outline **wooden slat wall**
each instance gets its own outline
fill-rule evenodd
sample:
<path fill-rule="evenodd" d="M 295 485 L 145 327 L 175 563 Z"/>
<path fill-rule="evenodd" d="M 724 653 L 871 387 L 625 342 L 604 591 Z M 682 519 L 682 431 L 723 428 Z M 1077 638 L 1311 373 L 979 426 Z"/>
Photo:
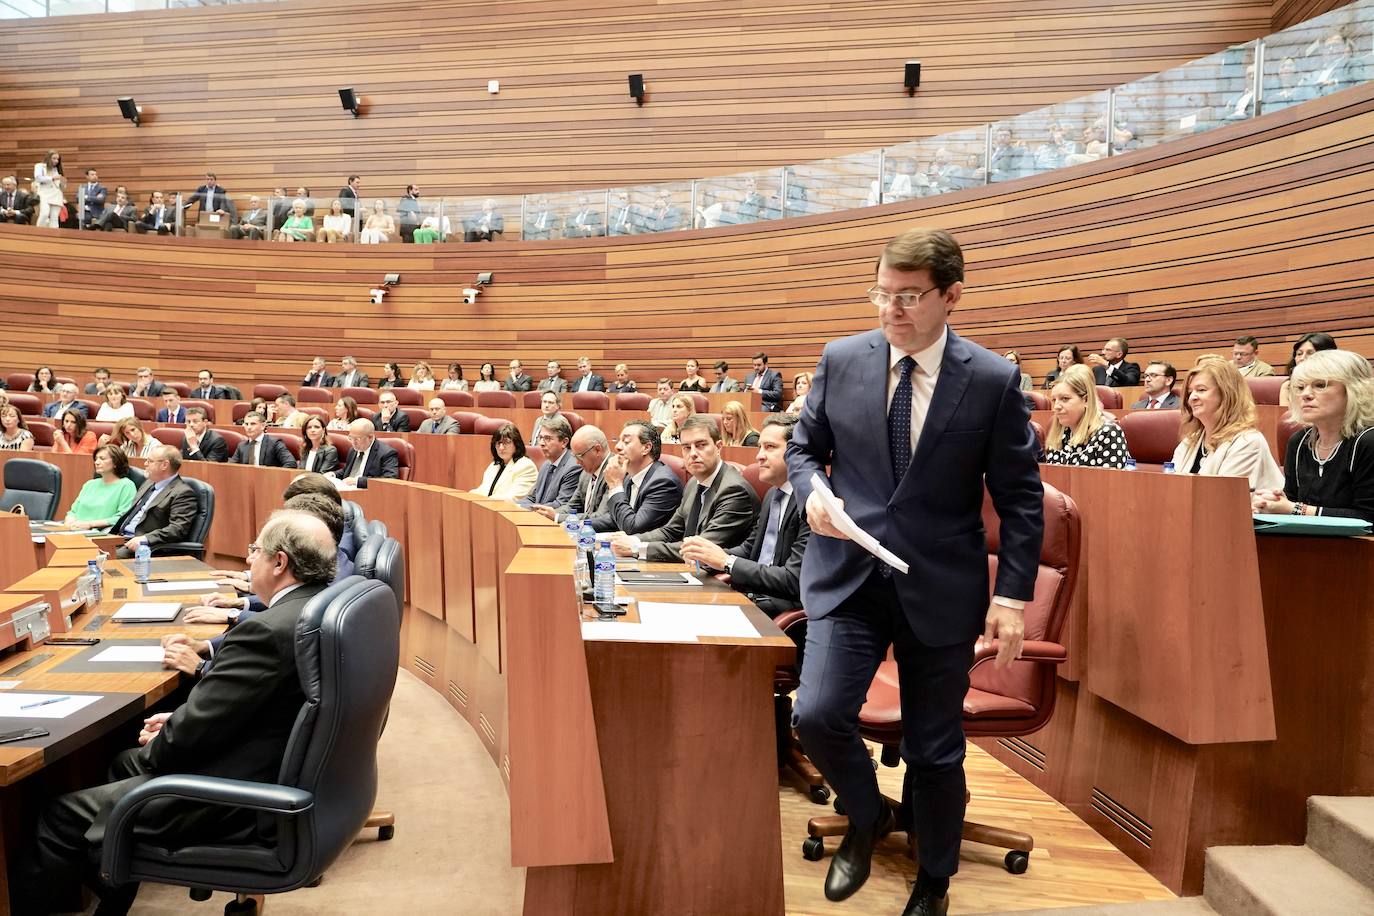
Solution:
<path fill-rule="evenodd" d="M 0 172 L 27 175 L 48 148 L 60 149 L 74 182 L 86 166 L 97 166 L 106 185 L 126 184 L 140 201 L 154 188 L 192 190 L 210 168 L 236 196 L 304 185 L 325 202 L 350 172 L 363 175 L 365 195 L 396 197 L 414 180 L 428 197 L 638 184 L 730 173 L 830 157 L 974 126 L 1135 79 L 1267 33 L 1272 10 L 1268 0 L 1039 0 L 1033 4 L 980 0 L 782 0 L 663 0 L 293 0 L 277 3 L 6 22 L 0 26 Z M 913 100 L 902 90 L 902 64 L 909 57 L 923 60 L 923 87 Z M 341 110 L 335 91 L 352 85 L 365 100 L 365 116 L 356 121 Z M 147 109 L 141 129 L 121 120 L 114 100 L 133 95 Z M 645 73 L 650 102 L 638 109 L 628 95 L 626 75 Z M 488 96 L 487 79 L 501 80 L 500 95 Z"/>
<path fill-rule="evenodd" d="M 1347 5 L 1351 0 L 1272 0 L 1272 30 L 1278 31 L 1300 22 L 1307 20 Z"/>
<path fill-rule="evenodd" d="M 765 348 L 785 375 L 814 365 L 824 341 L 873 326 L 875 317 L 862 292 L 871 282 L 875 257 L 887 239 L 912 224 L 935 224 L 953 230 L 966 248 L 969 287 L 953 322 L 957 330 L 994 349 L 1018 347 L 1041 376 L 1061 343 L 1098 347 L 1108 335 L 1128 336 L 1138 357 L 1163 356 L 1184 367 L 1200 352 L 1225 351 L 1241 332 L 1259 335 L 1264 359 L 1280 365 L 1299 332 L 1331 331 L 1345 347 L 1374 352 L 1374 92 L 1370 84 L 1211 133 L 1021 182 L 904 204 L 723 230 L 620 239 L 448 246 L 307 246 L 163 239 L 0 227 L 0 364 L 10 371 L 45 362 L 77 375 L 107 364 L 123 376 L 146 359 L 166 378 L 188 380 L 204 364 L 228 380 L 299 380 L 310 355 L 356 353 L 374 374 L 384 360 L 461 360 L 471 378 L 478 363 L 522 357 L 538 376 L 543 359 L 590 355 L 600 367 L 625 359 L 643 383 L 662 373 L 679 377 L 686 356 L 744 367 L 755 348 Z M 495 270 L 497 283 L 472 308 L 461 305 L 461 291 L 480 270 Z M 400 271 L 403 282 L 379 308 L 365 294 L 387 271 Z"/>

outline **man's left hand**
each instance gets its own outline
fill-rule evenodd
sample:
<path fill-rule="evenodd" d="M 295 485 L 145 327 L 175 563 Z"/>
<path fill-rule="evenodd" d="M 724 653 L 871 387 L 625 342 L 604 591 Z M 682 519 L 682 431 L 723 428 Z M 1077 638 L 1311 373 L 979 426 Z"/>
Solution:
<path fill-rule="evenodd" d="M 1021 655 L 1024 636 L 1024 611 L 993 602 L 987 611 L 985 630 L 983 638 L 987 643 L 997 639 L 999 644 L 996 667 L 1003 668 L 1008 666 Z"/>
<path fill-rule="evenodd" d="M 715 543 L 701 536 L 692 536 L 687 538 L 682 542 L 681 555 L 683 559 L 689 562 L 698 562 L 711 569 L 718 570 L 725 570 L 727 560 L 725 551 Z"/>
<path fill-rule="evenodd" d="M 146 540 L 145 536 L 137 536 L 126 541 L 123 547 L 131 553 L 135 553 Z"/>

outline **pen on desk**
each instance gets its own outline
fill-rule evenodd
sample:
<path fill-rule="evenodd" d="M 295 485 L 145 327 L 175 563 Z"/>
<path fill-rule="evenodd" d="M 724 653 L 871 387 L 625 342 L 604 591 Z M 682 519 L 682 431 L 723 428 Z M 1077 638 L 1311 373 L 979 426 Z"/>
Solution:
<path fill-rule="evenodd" d="M 20 710 L 26 710 L 65 701 L 71 698 L 67 696 L 59 696 L 45 699 L 20 706 Z"/>

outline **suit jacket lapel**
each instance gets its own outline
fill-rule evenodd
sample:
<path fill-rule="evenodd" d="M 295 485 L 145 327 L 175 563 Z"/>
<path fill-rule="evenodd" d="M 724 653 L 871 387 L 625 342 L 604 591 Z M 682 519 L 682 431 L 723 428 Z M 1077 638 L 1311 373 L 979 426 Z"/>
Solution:
<path fill-rule="evenodd" d="M 862 364 L 859 382 L 860 390 L 867 393 L 862 402 L 865 415 L 863 427 L 873 431 L 879 438 L 879 450 L 883 456 L 887 456 L 887 387 L 889 367 L 889 345 L 881 331 L 875 331 L 870 338 L 870 354 Z M 882 469 L 881 473 L 889 491 L 895 487 L 890 460 L 885 459 L 878 462 Z"/>
<path fill-rule="evenodd" d="M 971 379 L 969 364 L 972 354 L 965 342 L 950 330 L 948 335 L 939 375 L 919 438 L 913 460 L 904 480 L 910 486 L 943 435 L 957 408 Z"/>

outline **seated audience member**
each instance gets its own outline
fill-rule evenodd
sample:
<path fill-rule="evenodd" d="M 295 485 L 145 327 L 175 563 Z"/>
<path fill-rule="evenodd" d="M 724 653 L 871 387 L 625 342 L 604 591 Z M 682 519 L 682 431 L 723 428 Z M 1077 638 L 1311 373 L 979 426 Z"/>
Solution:
<path fill-rule="evenodd" d="M 550 391 L 561 395 L 568 390 L 568 384 L 561 374 L 561 366 L 557 360 L 549 360 L 546 365 L 546 378 L 540 381 L 537 387 L 539 391 Z"/>
<path fill-rule="evenodd" d="M 205 410 L 197 405 L 186 409 L 186 425 L 181 452 L 183 461 L 200 460 L 222 463 L 229 461 L 228 444 L 220 434 L 211 428 Z"/>
<path fill-rule="evenodd" d="M 353 421 L 359 418 L 359 412 L 357 403 L 352 397 L 344 396 L 335 401 L 333 408 L 333 418 L 327 423 L 327 431 L 347 431 Z"/>
<path fill-rule="evenodd" d="M 253 240 L 263 240 L 266 227 L 268 212 L 262 205 L 261 197 L 254 195 L 249 198 L 249 205 L 242 218 L 229 227 L 229 238 L 236 240 L 246 238 Z"/>
<path fill-rule="evenodd" d="M 476 392 L 499 391 L 503 389 L 502 381 L 496 378 L 494 364 L 485 361 L 479 368 L 479 379 L 473 383 L 472 390 Z"/>
<path fill-rule="evenodd" d="M 27 388 L 28 393 L 57 394 L 60 386 L 53 371 L 49 366 L 39 366 L 34 373 L 34 379 Z"/>
<path fill-rule="evenodd" d="M 1148 364 L 1140 377 L 1145 389 L 1142 398 L 1131 405 L 1132 408 L 1155 409 L 1177 409 L 1180 405 L 1180 397 L 1172 391 L 1177 378 L 1176 370 L 1169 362 L 1153 361 Z"/>
<path fill-rule="evenodd" d="M 349 436 L 351 447 L 350 456 L 336 476 L 345 483 L 360 488 L 367 488 L 367 480 L 376 478 L 399 479 L 400 459 L 395 450 L 376 438 L 376 430 L 368 420 L 364 418 L 355 421 L 350 425 Z"/>
<path fill-rule="evenodd" d="M 294 429 L 300 429 L 309 415 L 297 409 L 295 397 L 287 393 L 283 393 L 267 406 L 267 416 L 268 424 L 279 428 Z"/>
<path fill-rule="evenodd" d="M 676 231 L 682 227 L 683 219 L 681 210 L 672 204 L 669 195 L 665 192 L 660 192 L 656 198 L 653 208 L 646 218 L 646 231 L 653 232 L 659 232 Z"/>
<path fill-rule="evenodd" d="M 1306 81 L 1319 94 L 1326 94 L 1356 85 L 1367 78 L 1365 67 L 1356 57 L 1352 40 L 1340 29 L 1332 29 L 1321 42 L 1319 60 Z"/>
<path fill-rule="evenodd" d="M 1048 127 L 1048 141 L 1036 148 L 1033 154 L 1034 172 L 1046 171 L 1060 168 L 1066 164 L 1069 156 L 1076 152 L 1076 147 L 1069 135 L 1068 127 L 1059 122 L 1052 122 Z"/>
<path fill-rule="evenodd" d="M 670 419 L 668 425 L 662 430 L 663 443 L 676 444 L 680 443 L 680 435 L 684 423 L 695 415 L 695 401 L 689 394 L 680 393 L 673 396 L 670 403 Z"/>
<path fill-rule="evenodd" d="M 642 560 L 658 562 L 681 562 L 680 550 L 684 538 L 698 535 L 726 549 L 736 546 L 744 541 L 753 527 L 758 508 L 758 501 L 754 490 L 742 474 L 722 458 L 720 436 L 714 421 L 707 417 L 692 417 L 683 424 L 681 441 L 684 463 L 691 477 L 675 512 L 664 526 L 638 534 L 619 533 L 612 540 L 613 549 L 619 556 L 637 556 Z"/>
<path fill-rule="evenodd" d="M 1020 375 L 1020 390 L 1024 392 L 1032 391 L 1033 386 L 1033 382 L 1030 375 L 1023 371 Z M 1021 359 L 1018 351 L 1014 350 L 1009 350 L 1004 353 L 1004 358 L 1019 368 L 1021 365 Z"/>
<path fill-rule="evenodd" d="M 75 197 L 75 209 L 79 226 L 88 229 L 93 229 L 97 220 L 103 215 L 108 197 L 108 190 L 100 183 L 97 170 L 89 167 L 85 172 L 85 181 L 77 187 Z"/>
<path fill-rule="evenodd" d="M 464 377 L 463 369 L 459 363 L 453 362 L 447 365 L 447 376 L 440 385 L 440 391 L 454 391 L 467 392 L 469 388 L 469 383 Z"/>
<path fill-rule="evenodd" d="M 427 362 L 421 361 L 415 364 L 412 371 L 412 376 L 406 386 L 412 390 L 431 391 L 436 390 L 436 381 L 431 368 Z"/>
<path fill-rule="evenodd" d="M 378 411 L 372 419 L 375 430 L 383 432 L 410 432 L 410 421 L 408 415 L 401 411 L 395 394 L 386 389 L 379 397 Z"/>
<path fill-rule="evenodd" d="M 185 422 L 186 411 L 182 406 L 179 392 L 171 387 L 164 390 L 163 398 L 164 406 L 158 410 L 156 417 L 157 422 L 177 424 Z"/>
<path fill-rule="evenodd" d="M 88 395 L 96 395 L 103 396 L 106 392 L 106 388 L 112 383 L 110 370 L 102 367 L 94 370 L 91 381 L 84 386 L 84 393 Z"/>
<path fill-rule="evenodd" d="M 103 231 L 127 230 L 128 226 L 137 218 L 136 209 L 124 186 L 117 186 L 115 200 L 103 210 L 99 217 L 88 224 L 88 229 Z"/>
<path fill-rule="evenodd" d="M 1297 367 L 1310 355 L 1319 352 L 1337 349 L 1337 343 L 1331 335 L 1323 332 L 1311 332 L 1301 336 L 1293 346 L 1292 354 L 1284 372 L 1290 378 L 1280 386 L 1279 400 L 1280 406 L 1290 406 L 1290 392 L 1291 378 Z"/>
<path fill-rule="evenodd" d="M 400 372 L 398 363 L 393 361 L 384 364 L 383 369 L 382 376 L 377 385 L 377 389 L 392 388 L 402 388 L 408 386 L 404 377 Z"/>
<path fill-rule="evenodd" d="M 1244 120 L 1253 116 L 1255 95 L 1254 88 L 1255 68 L 1254 64 L 1248 64 L 1245 69 L 1245 78 L 1241 88 L 1241 92 L 1234 98 L 1227 101 L 1223 107 L 1220 117 L 1226 120 Z"/>
<path fill-rule="evenodd" d="M 517 359 L 512 359 L 509 364 L 509 375 L 504 381 L 505 390 L 518 393 L 533 390 L 533 381 L 532 377 L 524 373 L 521 361 Z"/>
<path fill-rule="evenodd" d="M 307 215 L 305 202 L 298 198 L 292 203 L 291 214 L 277 231 L 274 240 L 280 242 L 298 242 L 309 241 L 313 236 L 315 228 L 313 218 Z"/>
<path fill-rule="evenodd" d="M 1351 517 L 1374 523 L 1374 433 L 1374 380 L 1368 360 L 1352 351 L 1332 350 L 1311 354 L 1295 369 L 1290 381 L 1295 402 L 1289 417 L 1305 428 L 1291 437 L 1286 450 L 1284 490 L 1261 490 L 1255 494 L 1253 510 L 1259 513 Z"/>
<path fill-rule="evenodd" d="M 547 195 L 542 195 L 537 196 L 527 210 L 524 225 L 523 240 L 549 240 L 559 220 L 551 208 Z"/>
<path fill-rule="evenodd" d="M 581 469 L 573 495 L 560 504 L 548 505 L 532 505 L 533 510 L 552 520 L 562 522 L 570 513 L 589 518 L 604 512 L 607 488 L 603 473 L 606 464 L 615 458 L 604 432 L 595 426 L 585 425 L 573 433 L 568 450 Z"/>
<path fill-rule="evenodd" d="M 135 231 L 139 233 L 154 232 L 158 234 L 172 234 L 175 230 L 175 222 L 176 218 L 172 207 L 168 206 L 161 191 L 155 191 L 150 194 L 149 204 L 140 218 L 134 225 Z"/>
<path fill-rule="evenodd" d="M 160 381 L 155 379 L 152 369 L 145 366 L 137 369 L 134 383 L 129 393 L 131 397 L 152 398 L 157 398 L 162 396 L 165 390 L 164 384 Z"/>
<path fill-rule="evenodd" d="M 444 240 L 445 236 L 441 230 L 438 217 L 430 216 L 425 218 L 412 235 L 412 239 L 415 244 L 436 244 Z"/>
<path fill-rule="evenodd" d="M 336 471 L 339 466 L 338 450 L 329 440 L 324 421 L 317 416 L 310 415 L 301 428 L 303 441 L 299 463 L 300 470 L 322 474 Z"/>
<path fill-rule="evenodd" d="M 804 406 L 806 396 L 811 386 L 812 380 L 812 373 L 802 372 L 795 375 L 793 381 L 795 397 L 786 409 L 786 413 L 799 416 Z"/>
<path fill-rule="evenodd" d="M 541 395 L 540 404 L 541 414 L 537 417 L 531 433 L 529 441 L 531 445 L 538 445 L 540 433 L 544 425 L 555 419 L 561 419 L 560 411 L 561 399 L 557 392 L 547 391 Z"/>
<path fill-rule="evenodd" d="M 460 433 L 459 423 L 454 419 L 446 414 L 446 403 L 440 398 L 433 398 L 428 403 L 427 408 L 428 416 L 420 425 L 418 432 L 424 434 L 456 435 Z"/>
<path fill-rule="evenodd" d="M 100 829 L 92 830 L 119 800 L 153 776 L 185 773 L 269 783 L 279 778 L 286 749 L 306 701 L 296 663 L 295 629 L 302 609 L 334 578 L 336 549 L 327 526 L 305 512 L 274 512 L 256 539 L 258 548 L 250 557 L 253 587 L 274 613 L 262 614 L 235 628 L 219 651 L 214 673 L 197 681 L 181 707 L 148 716 L 138 737 L 140 747 L 122 752 L 110 767 L 112 782 L 60 796 L 47 804 L 15 867 L 16 913 L 47 913 L 57 904 L 57 890 L 67 891 L 84 878 L 98 891 L 101 913 L 125 913 L 130 909 L 139 889 L 137 883 L 112 889 L 98 880 L 92 864 L 100 860 Z M 156 827 L 159 836 L 175 847 L 186 842 L 214 843 L 256 836 L 261 826 L 258 813 L 226 806 L 211 820 L 199 809 L 188 813 L 167 809 Z"/>
<path fill-rule="evenodd" d="M 742 195 L 735 208 L 733 221 L 738 224 L 753 223 L 765 218 L 768 207 L 763 194 L 759 191 L 756 178 L 749 176 L 745 181 Z"/>
<path fill-rule="evenodd" d="M 109 435 L 103 438 L 100 444 L 107 444 L 120 449 L 129 458 L 148 458 L 165 444 L 148 434 L 136 418 L 126 418 L 117 422 Z"/>
<path fill-rule="evenodd" d="M 708 390 L 712 393 L 732 393 L 741 391 L 742 387 L 738 381 L 729 376 L 729 364 L 722 360 L 715 363 L 713 367 L 714 380 Z"/>
<path fill-rule="evenodd" d="M 686 376 L 678 386 L 678 391 L 704 393 L 709 391 L 710 383 L 699 373 L 699 362 L 695 359 L 688 359 L 685 365 Z"/>
<path fill-rule="evenodd" d="M 568 446 L 572 437 L 571 425 L 563 417 L 554 417 L 543 423 L 538 436 L 538 444 L 546 459 L 538 469 L 534 487 L 525 497 L 517 501 L 518 505 L 528 508 L 535 506 L 558 506 L 570 501 L 577 489 L 582 470 Z"/>
<path fill-rule="evenodd" d="M 0 181 L 0 223 L 10 223 L 18 226 L 33 223 L 33 214 L 36 204 L 36 198 L 18 187 L 16 177 L 7 176 Z"/>
<path fill-rule="evenodd" d="M 184 541 L 188 537 L 199 514 L 199 506 L 194 490 L 180 478 L 181 459 L 177 448 L 161 445 L 150 454 L 145 463 L 146 481 L 140 488 L 131 507 L 112 527 L 112 533 L 128 538 L 118 549 L 116 556 L 125 559 L 132 557 L 140 545 L 145 543 L 155 551 L 162 544 Z"/>
<path fill-rule="evenodd" d="M 333 378 L 330 387 L 340 388 L 355 387 L 370 388 L 370 380 L 367 374 L 359 370 L 356 358 L 352 356 L 346 356 L 341 359 L 341 372 Z"/>
<path fill-rule="evenodd" d="M 661 437 L 657 427 L 645 420 L 633 420 L 625 425 L 616 443 L 616 453 L 605 465 L 602 471 L 605 484 L 604 510 L 594 515 L 589 507 L 587 521 L 596 532 L 618 532 L 633 535 L 656 529 L 668 523 L 676 511 L 682 499 L 683 486 L 675 472 L 661 461 Z"/>
<path fill-rule="evenodd" d="M 198 373 L 197 387 L 192 390 L 192 397 L 197 399 L 206 400 L 225 399 L 226 393 L 223 388 L 215 384 L 213 372 L 207 369 L 202 369 Z"/>
<path fill-rule="evenodd" d="M 569 386 L 569 390 L 575 393 L 595 391 L 604 392 L 606 388 L 604 377 L 593 373 L 590 359 L 584 356 L 579 358 L 577 362 L 579 375 Z"/>
<path fill-rule="evenodd" d="M 269 199 L 269 206 L 271 214 L 271 225 L 274 230 L 282 226 L 291 214 L 292 198 L 288 197 L 284 188 L 275 188 Z"/>
<path fill-rule="evenodd" d="M 569 215 L 565 221 L 563 234 L 565 238 L 576 238 L 599 237 L 604 235 L 604 229 L 601 210 L 592 207 L 588 196 L 584 194 L 577 197 L 578 209 Z"/>
<path fill-rule="evenodd" d="M 496 210 L 496 200 L 488 198 L 484 201 L 482 209 L 466 221 L 465 234 L 465 241 L 469 242 L 484 241 L 494 241 L 504 233 L 504 217 Z"/>
<path fill-rule="evenodd" d="M 753 370 L 745 381 L 745 389 L 760 393 L 763 412 L 777 412 L 781 410 L 782 378 L 779 372 L 767 368 L 768 356 L 760 351 L 753 356 Z"/>
<path fill-rule="evenodd" d="M 324 388 L 331 387 L 336 378 L 328 372 L 326 359 L 321 356 L 315 356 L 312 361 L 310 369 L 302 380 L 302 385 L 308 387 L 317 387 Z"/>
<path fill-rule="evenodd" d="M 641 215 L 638 207 L 630 202 L 628 192 L 621 190 L 616 192 L 612 195 L 608 228 L 608 236 L 620 236 L 637 234 L 640 230 Z"/>
<path fill-rule="evenodd" d="M 673 391 L 671 381 L 665 377 L 657 381 L 656 397 L 650 400 L 648 411 L 651 422 L 661 431 L 666 428 L 672 419 L 672 407 Z"/>
<path fill-rule="evenodd" d="M 1232 349 L 1232 358 L 1235 365 L 1243 377 L 1248 378 L 1268 377 L 1275 375 L 1273 367 L 1258 358 L 1258 340 L 1254 336 L 1246 335 L 1237 339 Z"/>
<path fill-rule="evenodd" d="M 128 475 L 129 465 L 128 458 L 122 450 L 108 445 L 96 447 L 93 455 L 94 471 L 97 476 L 85 482 L 64 519 L 65 526 L 76 528 L 107 528 L 113 525 L 132 507 L 135 497 L 136 487 Z"/>
<path fill-rule="evenodd" d="M 1083 365 L 1084 361 L 1077 345 L 1067 345 L 1059 348 L 1056 355 L 1057 367 L 1049 372 L 1042 387 L 1046 390 L 1052 389 L 1064 372 L 1074 365 Z"/>
<path fill-rule="evenodd" d="M 298 463 L 282 441 L 265 433 L 266 421 L 264 415 L 256 411 L 249 411 L 244 417 L 242 423 L 246 440 L 239 444 L 231 458 L 229 463 L 275 467 L 296 468 Z"/>
<path fill-rule="evenodd" d="M 113 382 L 105 386 L 105 397 L 106 403 L 102 404 L 95 418 L 99 422 L 111 422 L 134 417 L 135 413 L 133 404 L 128 401 L 124 388 L 121 384 Z"/>
<path fill-rule="evenodd" d="M 1096 384 L 1114 387 L 1126 387 L 1138 385 L 1140 380 L 1140 369 L 1137 363 L 1125 361 L 1125 357 L 1129 352 L 1129 342 L 1124 338 L 1117 337 L 1109 340 L 1104 344 L 1101 353 L 1089 354 L 1085 361 L 1092 367 Z"/>
<path fill-rule="evenodd" d="M 796 420 L 788 415 L 766 418 L 759 439 L 758 465 L 761 480 L 769 485 L 751 535 L 736 547 L 726 550 L 702 536 L 690 536 L 683 540 L 682 558 L 727 575 L 732 588 L 745 594 L 770 616 L 801 606 L 800 575 L 803 557 L 810 532 L 804 512 L 793 495 L 785 455 Z"/>
<path fill-rule="evenodd" d="M 721 416 L 721 434 L 722 444 L 728 447 L 732 446 L 753 447 L 757 446 L 759 441 L 759 431 L 753 428 L 743 404 L 737 401 L 731 401 L 723 406 Z"/>
<path fill-rule="evenodd" d="M 331 243 L 348 241 L 352 234 L 353 220 L 352 216 L 344 211 L 341 200 L 335 199 L 331 203 L 329 212 L 323 217 L 321 228 L 316 233 L 316 241 Z"/>
<path fill-rule="evenodd" d="M 377 244 L 389 242 L 396 236 L 397 232 L 395 220 L 386 210 L 386 203 L 382 200 L 376 200 L 372 210 L 368 215 L 363 228 L 360 234 L 359 241 L 364 244 Z"/>
<path fill-rule="evenodd" d="M 295 194 L 295 199 L 303 202 L 305 215 L 313 218 L 316 210 L 316 204 L 307 187 L 297 187 Z"/>
<path fill-rule="evenodd" d="M 53 450 L 58 453 L 75 454 L 92 454 L 98 444 L 96 434 L 88 430 L 86 417 L 78 411 L 68 410 L 61 415 L 60 427 L 54 435 Z"/>
<path fill-rule="evenodd" d="M 626 393 L 637 393 L 637 385 L 629 376 L 628 364 L 620 363 L 614 367 L 614 380 L 607 388 L 607 392 L 611 394 Z"/>
<path fill-rule="evenodd" d="M 79 393 L 76 385 L 72 383 L 63 383 L 57 388 L 58 399 L 45 406 L 43 414 L 47 418 L 56 419 L 69 412 L 79 413 L 83 418 L 89 418 L 89 407 L 84 403 L 76 400 Z"/>
<path fill-rule="evenodd" d="M 1085 366 L 1071 366 L 1051 390 L 1051 408 L 1054 416 L 1045 443 L 1045 462 L 1054 465 L 1124 468 L 1130 456 L 1123 432 L 1116 423 L 1108 421 L 1100 405 L 1092 372 Z"/>
<path fill-rule="evenodd" d="M 517 428 L 512 423 L 505 423 L 492 434 L 490 447 L 493 460 L 485 469 L 481 483 L 469 492 L 493 498 L 515 501 L 522 499 L 532 490 L 537 478 L 537 470 L 532 460 L 526 456 L 524 443 Z"/>
<path fill-rule="evenodd" d="M 7 403 L 0 407 L 0 450 L 29 452 L 34 450 L 34 438 L 17 406 Z"/>
<path fill-rule="evenodd" d="M 269 408 L 274 408 L 274 402 L 270 402 L 266 399 L 261 397 L 253 397 L 249 404 L 249 411 L 259 413 L 266 419 L 269 413 Z"/>
<path fill-rule="evenodd" d="M 1312 99 L 1316 96 L 1316 90 L 1302 81 L 1294 57 L 1286 57 L 1281 62 L 1278 72 L 1278 86 L 1272 89 L 1266 86 L 1265 93 L 1265 109 L 1272 109 L 1285 107 Z"/>
<path fill-rule="evenodd" d="M 1266 439 L 1256 427 L 1256 411 L 1253 396 L 1233 363 L 1217 355 L 1207 355 L 1200 358 L 1188 375 L 1185 386 L 1186 397 L 1181 408 L 1180 441 L 1172 457 L 1175 473 L 1249 478 L 1249 489 L 1276 489 L 1282 485 L 1282 476 Z"/>

